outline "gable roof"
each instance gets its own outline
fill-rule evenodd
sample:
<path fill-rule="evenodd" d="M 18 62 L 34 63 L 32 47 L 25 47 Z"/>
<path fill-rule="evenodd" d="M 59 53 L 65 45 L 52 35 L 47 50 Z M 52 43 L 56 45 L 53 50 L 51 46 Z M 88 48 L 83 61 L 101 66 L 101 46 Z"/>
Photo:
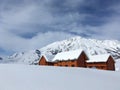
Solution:
<path fill-rule="evenodd" d="M 88 62 L 107 62 L 108 58 L 112 55 L 108 54 L 104 54 L 100 55 L 97 55 L 89 56 L 89 60 L 86 61 Z"/>
<path fill-rule="evenodd" d="M 54 62 L 55 61 L 59 61 L 72 60 L 77 59 L 79 57 L 83 50 L 79 49 L 77 50 L 75 50 L 63 52 L 56 54 L 52 61 Z"/>
<path fill-rule="evenodd" d="M 43 59 L 42 58 L 42 57 L 45 58 L 46 61 L 49 61 L 45 55 L 42 55 L 39 60 Z"/>

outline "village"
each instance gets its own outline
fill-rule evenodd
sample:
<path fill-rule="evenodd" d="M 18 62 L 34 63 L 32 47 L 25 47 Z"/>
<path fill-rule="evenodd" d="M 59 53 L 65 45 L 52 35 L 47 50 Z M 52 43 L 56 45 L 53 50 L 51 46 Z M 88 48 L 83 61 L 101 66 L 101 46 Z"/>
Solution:
<path fill-rule="evenodd" d="M 52 59 L 54 60 L 48 60 L 46 56 L 44 55 L 43 54 L 39 60 L 39 64 L 38 62 L 39 65 L 49 66 L 53 66 L 66 67 L 77 67 L 88 68 L 97 69 L 104 70 L 108 70 L 115 71 L 115 61 L 113 57 L 109 54 L 93 55 L 94 56 L 88 55 L 87 54 L 84 50 L 78 49 L 79 50 L 75 50 L 63 52 L 56 54 L 54 58 Z"/>

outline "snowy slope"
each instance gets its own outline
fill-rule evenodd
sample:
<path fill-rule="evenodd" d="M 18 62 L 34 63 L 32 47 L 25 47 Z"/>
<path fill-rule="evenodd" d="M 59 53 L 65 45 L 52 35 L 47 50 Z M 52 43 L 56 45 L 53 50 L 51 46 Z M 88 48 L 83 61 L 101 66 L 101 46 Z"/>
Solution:
<path fill-rule="evenodd" d="M 64 67 L 66 68 L 60 67 L 54 67 L 42 66 L 26 65 L 6 64 L 0 64 L 0 90 L 120 90 L 120 72 L 96 70 L 92 69 L 76 68 L 70 68 Z"/>
<path fill-rule="evenodd" d="M 94 55 L 99 54 L 104 54 L 108 53 L 112 54 L 112 57 L 113 55 L 115 59 L 119 59 L 120 57 L 120 42 L 116 40 L 104 40 L 88 39 L 80 37 L 74 37 L 66 40 L 60 41 L 55 42 L 40 49 L 36 50 L 34 50 L 26 52 L 15 53 L 14 55 L 8 57 L 1 61 L 3 62 L 0 63 L 15 63 L 32 64 L 36 64 L 38 62 L 39 58 L 42 55 L 40 54 L 44 54 L 48 57 L 49 61 L 50 59 L 51 61 L 54 56 L 55 55 L 59 52 L 68 51 L 70 50 L 81 49 L 85 50 L 88 54 Z"/>
<path fill-rule="evenodd" d="M 38 52 L 35 50 L 30 50 L 32 51 L 24 52 L 16 53 L 11 56 L 10 56 L 6 58 L 5 57 L 3 61 L 0 62 L 3 63 L 18 63 L 21 64 L 19 63 L 24 64 L 30 64 L 34 63 L 35 65 L 35 62 L 38 62 L 38 58 L 40 57 L 40 53 L 36 53 Z"/>
<path fill-rule="evenodd" d="M 91 55 L 102 54 L 109 53 L 113 55 L 115 59 L 116 58 L 120 58 L 120 42 L 116 40 L 104 40 L 88 39 L 80 37 L 74 37 L 72 38 L 71 38 L 67 40 L 59 41 L 51 44 L 47 46 L 42 48 L 43 49 L 40 49 L 44 54 L 49 55 L 53 55 L 59 52 L 73 50 L 78 49 L 82 49 L 86 51 L 87 52 L 89 52 L 87 53 Z"/>

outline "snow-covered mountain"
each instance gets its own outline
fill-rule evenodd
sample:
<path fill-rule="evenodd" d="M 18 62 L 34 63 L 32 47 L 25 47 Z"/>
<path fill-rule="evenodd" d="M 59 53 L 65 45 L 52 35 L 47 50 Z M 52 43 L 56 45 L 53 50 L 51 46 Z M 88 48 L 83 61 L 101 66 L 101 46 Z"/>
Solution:
<path fill-rule="evenodd" d="M 78 49 L 82 49 L 88 53 L 88 54 L 93 55 L 102 54 L 109 53 L 116 59 L 120 58 L 120 41 L 114 40 L 104 40 L 88 39 L 80 37 L 74 37 L 66 40 L 55 42 L 47 46 L 40 49 L 41 52 L 48 56 L 53 56 L 59 52 L 68 51 Z"/>
<path fill-rule="evenodd" d="M 33 64 L 37 64 L 39 59 L 42 54 L 44 54 L 50 59 L 48 60 L 52 60 L 53 56 L 60 52 L 72 50 L 78 49 L 82 49 L 86 51 L 87 53 L 92 55 L 101 54 L 110 53 L 115 59 L 119 59 L 120 57 L 120 41 L 114 40 L 104 40 L 88 39 L 80 37 L 74 37 L 66 40 L 60 41 L 58 41 L 53 43 L 42 48 L 37 50 L 33 50 L 26 52 L 22 52 L 13 54 L 12 56 L 8 56 L 5 60 L 2 61 L 5 63 L 16 63 Z"/>

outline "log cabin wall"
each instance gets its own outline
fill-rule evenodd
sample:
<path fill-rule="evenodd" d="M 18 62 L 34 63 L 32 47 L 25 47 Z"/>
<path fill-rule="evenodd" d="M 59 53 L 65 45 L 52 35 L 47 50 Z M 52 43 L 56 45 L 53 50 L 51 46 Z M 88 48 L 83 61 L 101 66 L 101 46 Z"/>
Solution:
<path fill-rule="evenodd" d="M 107 70 L 107 66 L 106 62 L 88 62 L 90 63 L 86 63 L 88 69 L 89 68 L 94 68 L 98 69 Z"/>
<path fill-rule="evenodd" d="M 107 65 L 107 70 L 113 70 L 114 72 L 115 68 L 115 62 L 111 56 L 108 58 Z"/>
<path fill-rule="evenodd" d="M 59 66 L 72 67 L 77 67 L 77 60 L 69 60 L 65 61 L 59 61 L 54 63 L 54 66 Z"/>
<path fill-rule="evenodd" d="M 54 66 L 54 62 L 47 62 L 46 64 L 49 66 Z"/>
<path fill-rule="evenodd" d="M 39 65 L 48 65 L 46 60 L 44 56 L 43 55 L 39 61 Z"/>
<path fill-rule="evenodd" d="M 77 67 L 86 67 L 86 61 L 88 58 L 84 52 L 82 52 L 77 61 Z"/>

